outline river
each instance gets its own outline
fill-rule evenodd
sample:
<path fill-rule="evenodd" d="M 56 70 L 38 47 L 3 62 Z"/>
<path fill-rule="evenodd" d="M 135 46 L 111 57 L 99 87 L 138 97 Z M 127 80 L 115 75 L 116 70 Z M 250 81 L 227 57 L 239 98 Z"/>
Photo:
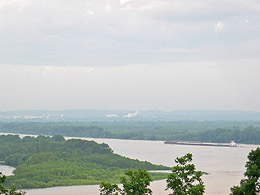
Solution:
<path fill-rule="evenodd" d="M 0 164 L 0 172 L 3 172 L 1 173 L 7 176 L 12 175 L 14 174 L 12 173 L 15 168 L 13 167 L 7 166 Z"/>
<path fill-rule="evenodd" d="M 247 160 L 247 156 L 249 152 L 257 147 L 256 145 L 240 145 L 240 147 L 221 147 L 199 146 L 176 145 L 165 144 L 161 141 L 126 140 L 110 139 L 81 138 L 79 139 L 93 140 L 99 143 L 107 143 L 113 149 L 115 153 L 135 159 L 144 160 L 157 164 L 160 164 L 173 167 L 175 158 L 185 155 L 187 153 L 193 153 L 193 162 L 196 166 L 197 170 L 201 170 L 209 173 L 209 175 L 203 176 L 203 181 L 205 182 L 206 190 L 206 195 L 222 195 L 230 193 L 230 188 L 234 185 L 238 185 L 242 177 L 245 170 L 245 164 Z M 90 185 L 88 186 L 79 186 L 57 187 L 42 189 L 35 189 L 25 190 L 28 195 L 99 195 L 99 185 Z M 163 195 L 168 193 L 165 191 L 166 183 L 164 179 L 160 181 L 154 181 L 151 186 L 154 195 Z M 0 171 L 2 171 L 2 166 L 0 166 Z"/>

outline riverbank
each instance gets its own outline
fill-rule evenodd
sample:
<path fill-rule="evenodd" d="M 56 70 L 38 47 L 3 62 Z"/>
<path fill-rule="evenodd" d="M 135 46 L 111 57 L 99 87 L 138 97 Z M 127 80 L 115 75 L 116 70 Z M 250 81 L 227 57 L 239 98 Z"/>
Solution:
<path fill-rule="evenodd" d="M 79 138 L 86 140 L 92 140 L 101 143 L 106 143 L 113 149 L 115 153 L 132 158 L 151 162 L 155 164 L 160 164 L 171 167 L 174 166 L 174 159 L 183 155 L 189 152 L 193 154 L 194 160 L 197 170 L 201 170 L 210 173 L 202 178 L 206 187 L 206 195 L 230 194 L 230 188 L 234 185 L 238 185 L 243 176 L 245 169 L 245 164 L 247 160 L 247 156 L 250 151 L 258 147 L 257 145 L 241 145 L 242 147 L 233 148 L 229 147 L 226 148 L 222 147 L 184 146 L 178 145 L 169 145 L 165 144 L 161 141 L 133 140 L 107 139 L 89 138 Z M 98 194 L 98 185 L 95 186 L 78 186 L 62 187 L 47 189 L 38 189 L 29 195 L 41 194 L 44 195 L 53 195 L 59 194 L 60 191 L 67 195 L 74 195 L 78 188 L 81 192 L 85 191 L 89 195 L 94 195 Z M 156 181 L 156 187 L 152 190 L 156 192 L 158 187 L 159 192 L 164 192 L 166 185 L 166 183 L 162 181 Z M 153 193 L 156 195 L 164 195 L 163 193 Z M 52 193 L 57 189 L 56 194 Z M 68 137 L 65 139 L 69 139 L 72 137 Z M 20 136 L 26 136 L 25 134 Z"/>
<path fill-rule="evenodd" d="M 160 165 L 156 165 L 146 161 L 140 161 L 136 159 L 132 159 L 118 155 L 106 144 L 99 144 L 93 141 L 78 139 L 69 139 L 65 140 L 63 136 L 57 135 L 52 137 L 42 136 L 32 137 L 26 136 L 21 139 L 18 135 L 2 135 L 0 138 L 0 143 L 4 145 L 0 149 L 0 159 L 5 160 L 5 164 L 16 168 L 12 177 L 7 177 L 5 185 L 9 187 L 14 186 L 18 189 L 43 188 L 58 186 L 87 185 L 99 184 L 103 181 L 114 183 L 119 182 L 121 177 L 127 169 L 136 169 L 140 168 L 148 170 L 168 170 L 171 168 Z M 166 173 L 151 173 L 151 177 L 155 180 L 168 178 Z"/>

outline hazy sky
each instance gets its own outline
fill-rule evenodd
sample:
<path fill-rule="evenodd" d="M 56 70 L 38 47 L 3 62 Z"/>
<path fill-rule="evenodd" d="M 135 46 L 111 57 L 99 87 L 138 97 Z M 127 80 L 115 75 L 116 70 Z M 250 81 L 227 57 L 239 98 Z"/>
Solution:
<path fill-rule="evenodd" d="M 189 109 L 223 109 L 260 111 L 260 0 L 254 0 L 116 0 L 0 0 L 0 111 L 22 109 L 121 109 L 144 110 L 153 109 L 166 110 Z"/>

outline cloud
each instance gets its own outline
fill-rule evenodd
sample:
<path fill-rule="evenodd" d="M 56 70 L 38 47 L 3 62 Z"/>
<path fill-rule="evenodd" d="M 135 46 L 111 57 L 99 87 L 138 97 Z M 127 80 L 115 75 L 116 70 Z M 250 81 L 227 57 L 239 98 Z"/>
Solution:
<path fill-rule="evenodd" d="M 93 11 L 89 10 L 87 11 L 87 15 L 95 15 L 95 13 Z M 86 16 L 86 15 L 85 14 L 85 16 Z"/>
<path fill-rule="evenodd" d="M 260 60 L 242 60 L 238 59 L 235 61 L 220 61 L 214 62 L 210 61 L 188 62 L 164 64 L 145 64 L 121 66 L 104 67 L 95 67 L 95 71 L 89 73 L 84 71 L 85 67 L 65 67 L 67 71 L 61 69 L 45 67 L 45 70 L 49 73 L 48 77 L 42 74 L 43 67 L 33 66 L 19 66 L 1 65 L 0 78 L 0 87 L 1 91 L 0 96 L 1 103 L 0 110 L 21 109 L 105 109 L 138 110 L 149 110 L 153 109 L 166 110 L 189 109 L 232 109 L 253 110 L 260 111 L 260 105 L 259 100 L 260 96 L 259 83 Z M 136 112 L 125 113 L 126 118 L 136 116 Z"/>
<path fill-rule="evenodd" d="M 62 67 L 48 66 L 44 66 L 43 69 L 44 72 L 51 72 L 49 73 L 56 72 L 60 72 L 60 71 L 64 72 L 68 70 L 68 68 L 66 67 Z"/>
<path fill-rule="evenodd" d="M 214 27 L 215 32 L 219 32 L 223 31 L 224 25 L 225 24 L 221 22 L 217 22 L 217 24 L 215 24 L 215 29 Z"/>
<path fill-rule="evenodd" d="M 199 53 L 200 48 L 208 44 L 212 46 L 219 43 L 224 43 L 256 40 L 260 40 L 260 18 L 259 14 L 260 4 L 252 0 L 231 1 L 220 0 L 216 2 L 209 2 L 201 0 L 195 1 L 190 0 L 184 1 L 179 0 L 175 1 L 169 0 L 108 0 L 70 1 L 48 0 L 28 1 L 2 0 L 0 4 L 0 64 L 22 64 L 46 66 L 120 66 L 130 64 L 140 64 L 169 63 L 207 57 L 207 53 Z M 213 38 L 217 34 L 214 32 L 222 32 L 218 39 Z M 238 22 L 246 19 L 251 22 Z M 157 52 L 165 50 L 172 52 Z M 184 52 L 186 56 L 180 56 Z"/>
<path fill-rule="evenodd" d="M 88 67 L 90 68 L 84 68 L 84 72 L 88 72 L 87 73 L 95 71 L 94 70 L 94 68 L 92 67 Z"/>
<path fill-rule="evenodd" d="M 66 67 L 50 66 L 44 66 L 42 70 L 42 72 L 43 76 L 47 76 L 55 74 L 55 75 L 68 71 L 68 68 Z"/>
<path fill-rule="evenodd" d="M 105 10 L 106 8 L 107 13 L 108 12 L 110 11 L 112 6 L 110 5 L 106 5 Z"/>
<path fill-rule="evenodd" d="M 130 0 L 120 0 L 120 4 L 123 5 L 128 3 L 132 1 Z"/>

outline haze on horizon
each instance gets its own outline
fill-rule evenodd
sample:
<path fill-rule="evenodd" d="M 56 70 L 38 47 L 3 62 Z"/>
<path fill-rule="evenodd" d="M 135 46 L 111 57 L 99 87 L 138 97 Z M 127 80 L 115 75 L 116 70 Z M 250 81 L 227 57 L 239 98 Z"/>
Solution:
<path fill-rule="evenodd" d="M 217 1 L 167 0 L 94 0 L 84 1 L 80 0 L 70 1 L 46 0 L 0 0 L 0 111 L 26 109 L 42 109 L 49 110 L 72 109 L 118 109 L 141 110 L 192 110 L 196 109 L 219 110 L 243 110 L 260 111 L 260 86 L 260 2 L 256 0 L 221 0 Z"/>

